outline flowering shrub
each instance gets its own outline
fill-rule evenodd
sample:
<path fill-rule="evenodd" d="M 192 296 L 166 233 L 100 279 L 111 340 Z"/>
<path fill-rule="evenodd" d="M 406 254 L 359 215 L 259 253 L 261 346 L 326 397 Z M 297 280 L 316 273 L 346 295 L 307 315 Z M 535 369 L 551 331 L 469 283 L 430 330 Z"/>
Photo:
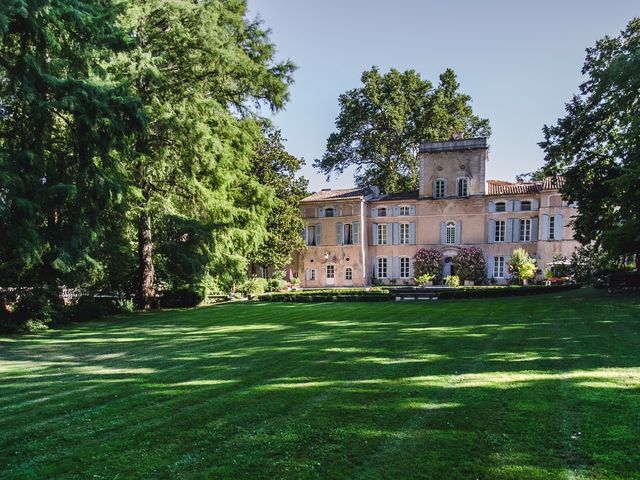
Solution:
<path fill-rule="evenodd" d="M 452 288 L 459 287 L 460 283 L 460 280 L 458 276 L 454 275 L 450 275 L 450 276 L 445 277 L 445 285 Z"/>
<path fill-rule="evenodd" d="M 432 275 L 435 282 L 440 282 L 442 279 L 442 274 L 444 263 L 443 253 L 439 250 L 433 249 L 422 249 L 418 251 L 414 257 L 414 268 L 416 277 L 419 277 L 425 274 Z"/>
<path fill-rule="evenodd" d="M 462 280 L 471 281 L 478 285 L 485 283 L 487 265 L 486 267 L 486 261 L 482 251 L 476 247 L 470 247 L 468 248 L 461 248 L 458 253 L 453 259 L 453 263 L 456 273 Z"/>

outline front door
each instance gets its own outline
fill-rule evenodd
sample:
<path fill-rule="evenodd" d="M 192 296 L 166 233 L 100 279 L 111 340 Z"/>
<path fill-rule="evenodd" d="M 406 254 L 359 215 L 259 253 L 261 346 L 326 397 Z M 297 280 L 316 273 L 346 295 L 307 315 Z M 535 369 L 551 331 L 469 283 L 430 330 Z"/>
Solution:
<path fill-rule="evenodd" d="M 326 277 L 326 286 L 334 286 L 335 284 L 335 266 L 333 265 L 328 265 L 325 267 Z"/>

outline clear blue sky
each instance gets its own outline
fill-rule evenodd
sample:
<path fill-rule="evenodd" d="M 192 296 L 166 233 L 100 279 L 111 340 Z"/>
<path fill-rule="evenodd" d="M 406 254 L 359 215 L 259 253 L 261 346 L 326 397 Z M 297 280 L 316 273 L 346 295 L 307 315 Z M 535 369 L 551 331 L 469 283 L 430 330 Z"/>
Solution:
<path fill-rule="evenodd" d="M 497 1 L 339 0 L 308 1 L 302 0 L 249 0 L 250 16 L 258 14 L 272 31 L 271 38 L 278 48 L 278 59 L 289 58 L 299 66 L 286 110 L 274 116 L 274 121 L 288 140 L 286 145 L 289 152 L 307 161 L 302 174 L 309 179 L 312 192 L 326 187 L 341 188 L 353 186 L 352 174 L 346 173 L 326 183 L 323 176 L 311 167 L 313 160 L 322 156 L 328 135 L 333 131 L 340 94 L 359 85 L 362 72 L 376 64 L 383 72 L 393 67 L 401 70 L 414 69 L 424 78 L 437 82 L 438 75 L 449 66 L 455 70 L 463 92 L 472 96 L 475 113 L 490 120 L 493 131 L 487 177 L 512 181 L 516 174 L 533 170 L 543 164 L 543 154 L 537 144 L 542 138 L 541 128 L 563 115 L 564 105 L 578 89 L 585 50 L 605 35 L 616 36 L 634 16 L 640 15 L 639 0 L 580 1 L 576 0 Z"/>

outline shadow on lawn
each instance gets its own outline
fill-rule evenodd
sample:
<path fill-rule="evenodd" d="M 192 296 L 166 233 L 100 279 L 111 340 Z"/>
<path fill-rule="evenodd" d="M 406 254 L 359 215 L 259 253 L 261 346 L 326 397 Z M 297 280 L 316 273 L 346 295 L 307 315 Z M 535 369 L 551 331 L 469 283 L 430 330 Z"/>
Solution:
<path fill-rule="evenodd" d="M 167 478 L 182 477 L 260 478 L 559 478 L 575 471 L 585 479 L 635 476 L 640 456 L 635 440 L 640 436 L 639 303 L 603 303 L 582 294 L 572 294 L 560 305 L 548 298 L 535 302 L 537 310 L 526 310 L 527 300 L 444 302 L 426 305 L 229 305 L 79 326 L 68 330 L 0 342 L 0 408 L 7 414 L 0 417 L 0 472 L 9 478 L 22 478 L 29 473 L 55 472 L 59 477 L 110 476 Z"/>

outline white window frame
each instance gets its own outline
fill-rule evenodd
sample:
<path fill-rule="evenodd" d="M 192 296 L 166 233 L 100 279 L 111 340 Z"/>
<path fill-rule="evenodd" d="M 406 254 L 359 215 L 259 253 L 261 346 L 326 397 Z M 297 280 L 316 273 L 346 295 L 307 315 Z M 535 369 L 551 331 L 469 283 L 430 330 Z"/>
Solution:
<path fill-rule="evenodd" d="M 548 231 L 548 240 L 555 240 L 556 238 L 556 226 L 555 215 L 551 215 L 547 218 L 549 218 Z"/>
<path fill-rule="evenodd" d="M 494 265 L 492 266 L 493 270 L 493 277 L 496 278 L 505 278 L 505 257 L 503 256 L 495 256 L 494 259 Z"/>
<path fill-rule="evenodd" d="M 445 226 L 445 244 L 449 245 L 453 245 L 456 244 L 456 223 L 454 222 L 447 222 Z"/>
<path fill-rule="evenodd" d="M 525 219 L 520 219 L 520 227 L 519 238 L 521 242 L 527 242 L 531 241 L 531 231 L 532 223 L 530 217 Z"/>
<path fill-rule="evenodd" d="M 400 263 L 399 268 L 400 272 L 400 278 L 404 279 L 408 279 L 410 276 L 410 257 L 400 257 Z"/>
<path fill-rule="evenodd" d="M 377 278 L 381 279 L 388 278 L 388 261 L 387 257 L 378 257 L 377 262 Z"/>
<path fill-rule="evenodd" d="M 349 266 L 348 266 L 346 267 L 345 268 L 345 281 L 352 281 L 353 279 L 353 268 Z"/>
<path fill-rule="evenodd" d="M 402 244 L 409 244 L 409 232 L 410 230 L 409 223 L 400 223 L 399 226 L 399 243 Z"/>
<path fill-rule="evenodd" d="M 310 269 L 310 279 L 311 281 L 315 281 L 316 279 L 316 270 L 314 269 Z"/>
<path fill-rule="evenodd" d="M 496 220 L 495 223 L 494 238 L 494 242 L 499 243 L 503 243 L 506 239 L 506 220 Z"/>
<path fill-rule="evenodd" d="M 331 264 L 329 264 L 325 266 L 325 274 L 327 279 L 335 279 L 336 268 L 335 265 Z M 331 268 L 331 273 L 330 271 Z"/>
<path fill-rule="evenodd" d="M 388 245 L 388 224 L 377 224 L 377 244 L 380 245 Z"/>
<path fill-rule="evenodd" d="M 316 246 L 316 241 L 315 243 L 316 237 L 316 226 L 314 225 L 308 225 L 307 228 L 307 246 Z"/>
<path fill-rule="evenodd" d="M 402 216 L 409 216 L 410 214 L 410 207 L 408 206 L 400 206 L 399 209 L 399 215 Z"/>
<path fill-rule="evenodd" d="M 436 179 L 434 183 L 435 183 L 434 188 L 435 189 L 434 194 L 434 198 L 444 198 L 446 195 L 446 181 L 443 179 Z"/>
<path fill-rule="evenodd" d="M 353 245 L 353 224 L 349 223 L 345 223 L 342 228 L 343 230 L 343 245 Z"/>
<path fill-rule="evenodd" d="M 459 177 L 457 180 L 457 191 L 458 197 L 462 197 L 462 198 L 470 196 L 469 195 L 469 185 L 468 178 L 466 177 Z"/>

